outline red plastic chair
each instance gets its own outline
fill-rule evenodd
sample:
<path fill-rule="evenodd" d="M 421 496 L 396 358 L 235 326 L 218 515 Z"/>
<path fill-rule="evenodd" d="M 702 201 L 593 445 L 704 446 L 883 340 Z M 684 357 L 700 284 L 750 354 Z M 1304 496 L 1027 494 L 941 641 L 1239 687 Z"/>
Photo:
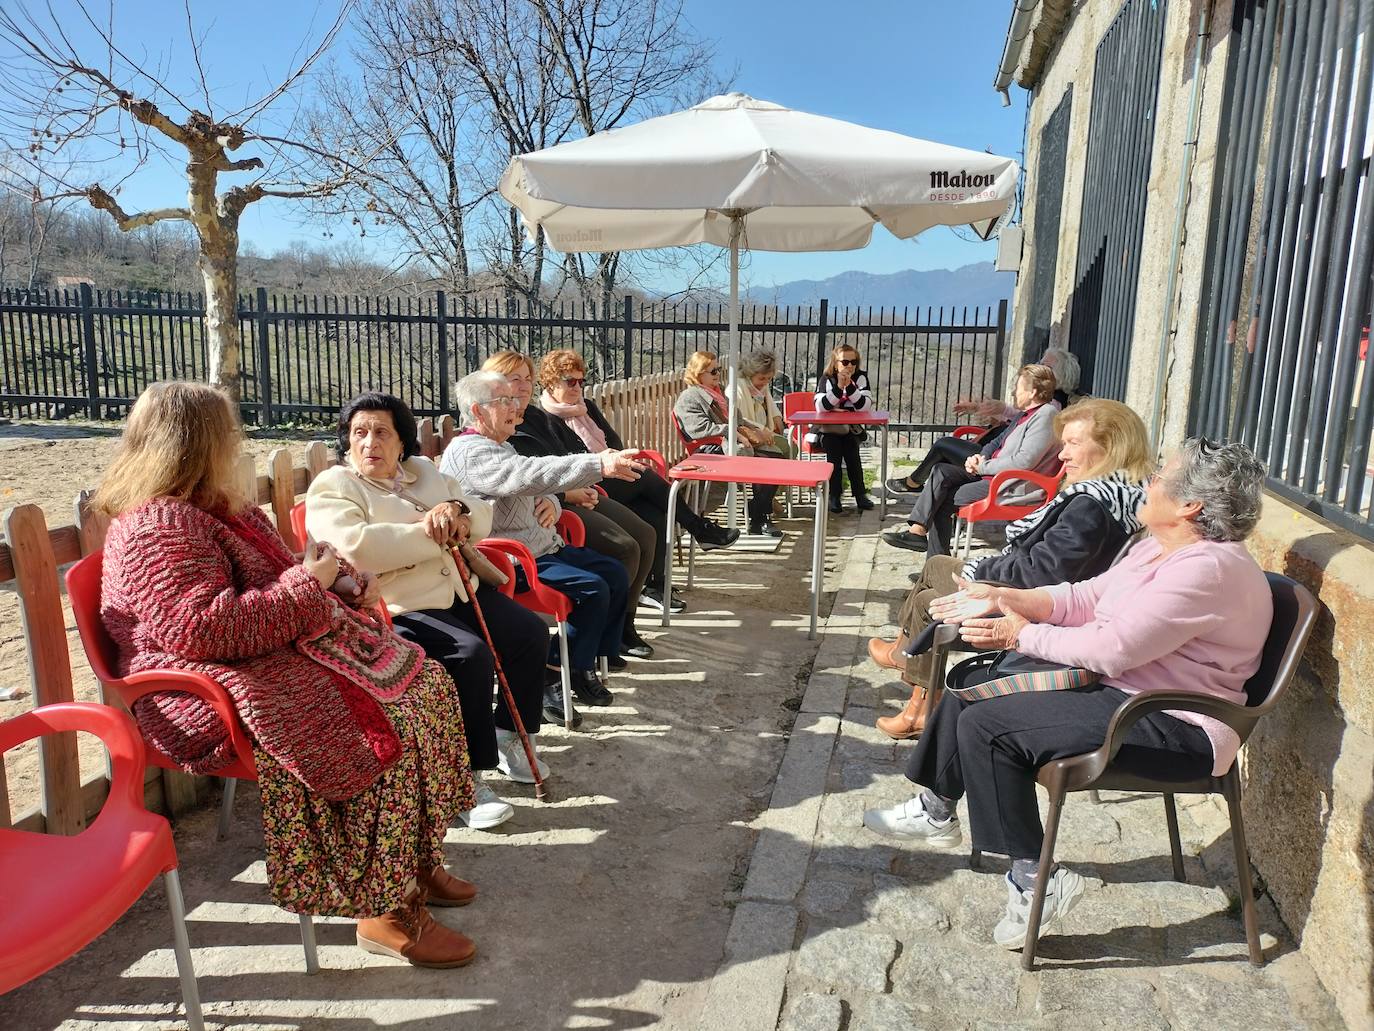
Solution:
<path fill-rule="evenodd" d="M 674 428 L 683 444 L 688 457 L 707 445 L 713 445 L 721 448 L 725 447 L 726 438 L 720 435 L 716 435 L 695 439 L 688 436 L 682 426 L 676 412 L 672 412 L 671 417 Z M 664 474 L 666 479 L 666 465 Z"/>
<path fill-rule="evenodd" d="M 972 544 L 972 524 L 981 521 L 1014 521 L 1032 513 L 1056 497 L 1064 470 L 1061 463 L 1054 473 L 1049 475 L 1036 473 L 1028 470 L 1005 470 L 994 475 L 989 485 L 989 492 L 987 497 L 962 507 L 958 510 L 953 539 L 957 543 L 959 539 L 962 524 L 964 534 L 963 557 L 968 558 Z M 1028 482 L 1044 490 L 1045 498 L 1032 504 L 1016 505 L 998 504 L 996 499 L 1002 486 L 1012 480 Z"/>
<path fill-rule="evenodd" d="M 115 672 L 118 652 L 100 617 L 100 594 L 104 552 L 95 552 L 72 565 L 64 579 L 82 644 L 90 667 L 99 681 L 129 709 L 143 696 L 168 690 L 197 696 L 209 705 L 226 728 L 235 758 L 215 773 L 225 779 L 218 831 L 219 838 L 227 836 L 237 780 L 257 781 L 251 743 L 225 688 L 206 676 L 187 670 L 159 669 L 141 671 L 122 678 Z M 318 971 L 316 944 L 311 916 L 299 914 L 307 973 Z M 180 765 L 145 741 L 145 761 L 163 769 L 180 770 Z"/>
<path fill-rule="evenodd" d="M 808 391 L 793 391 L 783 395 L 783 410 L 784 424 L 790 416 L 799 412 L 815 412 L 815 394 Z M 819 449 L 807 443 L 805 426 L 788 426 L 788 434 L 792 436 L 800 457 L 824 453 Z"/>
<path fill-rule="evenodd" d="M 99 814 L 84 831 L 72 837 L 0 829 L 0 995 L 23 985 L 70 958 L 112 926 L 143 894 L 151 882 L 161 874 L 172 918 L 174 949 L 188 1025 L 194 1031 L 204 1027 L 188 939 L 174 843 L 169 822 L 143 808 L 144 747 L 133 721 L 124 713 L 105 705 L 72 702 L 43 706 L 0 724 L 0 754 L 36 738 L 54 733 L 82 731 L 98 736 L 110 754 L 111 790 Z"/>
<path fill-rule="evenodd" d="M 956 426 L 950 435 L 956 438 L 978 438 L 987 431 L 987 427 L 983 427 L 971 425 Z"/>

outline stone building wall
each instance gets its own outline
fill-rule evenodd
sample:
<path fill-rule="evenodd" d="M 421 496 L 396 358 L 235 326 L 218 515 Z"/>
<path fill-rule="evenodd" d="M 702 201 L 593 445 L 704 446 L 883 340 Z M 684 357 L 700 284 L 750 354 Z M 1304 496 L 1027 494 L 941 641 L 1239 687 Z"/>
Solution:
<path fill-rule="evenodd" d="M 1374 1027 L 1374 547 L 1271 496 L 1250 547 L 1265 568 L 1286 573 L 1308 586 L 1322 602 L 1321 620 L 1298 679 L 1280 710 L 1263 722 L 1243 754 L 1245 810 L 1252 861 L 1286 923 L 1353 1028 Z M 1184 171 L 1199 22 L 1206 0 L 1169 0 L 1126 399 L 1150 426 L 1154 414 L 1169 267 Z M 1056 41 L 1037 25 L 1033 51 L 1023 54 L 1022 85 L 1034 84 L 1027 128 L 1024 271 L 1032 266 L 1038 154 L 1040 131 L 1070 85 L 1074 90 L 1058 247 L 1051 342 L 1066 347 L 1073 294 L 1096 47 L 1121 7 L 1120 0 L 1084 0 L 1075 5 Z M 1160 440 L 1165 451 L 1183 437 L 1186 426 L 1209 227 L 1212 179 L 1218 150 L 1232 0 L 1216 0 L 1198 79 L 1201 96 L 1197 152 L 1186 186 L 1177 293 L 1168 344 Z M 1013 302 L 1012 369 L 1021 354 L 1032 285 L 1023 270 Z M 1045 15 L 1062 18 L 1062 4 L 1050 4 Z"/>

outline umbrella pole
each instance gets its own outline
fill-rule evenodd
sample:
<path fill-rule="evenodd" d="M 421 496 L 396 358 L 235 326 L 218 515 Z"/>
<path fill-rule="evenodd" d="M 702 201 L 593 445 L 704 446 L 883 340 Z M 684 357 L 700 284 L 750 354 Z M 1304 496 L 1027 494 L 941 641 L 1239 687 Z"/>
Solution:
<path fill-rule="evenodd" d="M 731 217 L 730 242 L 730 292 L 729 363 L 727 384 L 728 420 L 727 453 L 733 457 L 738 451 L 738 402 L 737 383 L 740 346 L 739 249 L 743 225 L 743 214 L 733 213 Z M 732 529 L 736 526 L 737 514 L 736 491 L 740 488 L 732 481 L 727 488 L 727 526 Z"/>

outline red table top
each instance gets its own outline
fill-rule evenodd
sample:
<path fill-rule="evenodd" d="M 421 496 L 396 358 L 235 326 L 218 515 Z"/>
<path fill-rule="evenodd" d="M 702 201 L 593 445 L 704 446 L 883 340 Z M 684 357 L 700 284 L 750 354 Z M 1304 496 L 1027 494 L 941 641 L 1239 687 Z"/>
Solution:
<path fill-rule="evenodd" d="M 880 410 L 846 411 L 837 410 L 828 412 L 816 411 L 797 411 L 787 416 L 785 422 L 790 425 L 886 425 L 891 417 L 888 411 Z"/>
<path fill-rule="evenodd" d="M 669 479 L 716 482 L 754 483 L 815 488 L 829 480 L 832 470 L 830 463 L 823 461 L 803 461 L 745 456 L 730 456 L 700 453 L 690 456 L 668 470 Z"/>

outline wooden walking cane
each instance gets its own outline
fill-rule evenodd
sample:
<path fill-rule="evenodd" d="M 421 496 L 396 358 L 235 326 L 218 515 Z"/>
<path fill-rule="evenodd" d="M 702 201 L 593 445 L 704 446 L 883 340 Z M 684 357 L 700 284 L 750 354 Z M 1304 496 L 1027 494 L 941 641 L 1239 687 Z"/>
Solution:
<path fill-rule="evenodd" d="M 502 665 L 500 656 L 493 640 L 477 597 L 477 589 L 480 582 L 472 575 L 465 559 L 457 547 L 450 550 L 461 577 L 467 588 L 472 607 L 484 638 L 492 654 L 498 682 L 522 746 L 534 780 L 536 799 L 542 802 L 548 801 L 546 787 L 540 775 L 536 758 Z"/>

